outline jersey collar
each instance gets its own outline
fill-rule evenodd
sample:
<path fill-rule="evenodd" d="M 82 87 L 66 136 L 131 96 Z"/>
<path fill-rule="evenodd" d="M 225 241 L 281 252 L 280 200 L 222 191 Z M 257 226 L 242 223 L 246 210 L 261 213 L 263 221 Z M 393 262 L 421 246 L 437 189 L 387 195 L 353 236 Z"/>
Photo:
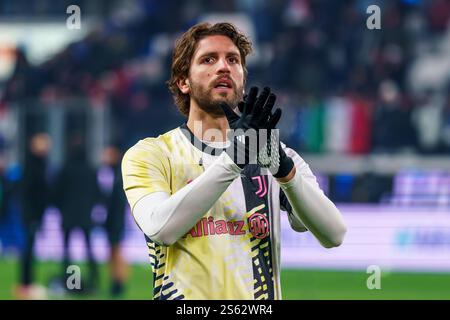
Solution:
<path fill-rule="evenodd" d="M 216 156 L 220 155 L 220 154 L 227 149 L 223 148 L 218 148 L 208 145 L 196 137 L 190 129 L 188 128 L 187 123 L 184 123 L 179 127 L 181 131 L 185 136 L 191 143 L 192 145 L 198 149 L 203 152 L 211 155 Z"/>

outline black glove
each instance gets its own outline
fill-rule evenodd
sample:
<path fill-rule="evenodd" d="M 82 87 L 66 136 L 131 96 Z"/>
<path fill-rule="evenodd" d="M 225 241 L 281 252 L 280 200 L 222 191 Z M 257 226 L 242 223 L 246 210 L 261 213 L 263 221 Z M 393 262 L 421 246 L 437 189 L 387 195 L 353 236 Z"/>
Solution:
<path fill-rule="evenodd" d="M 281 178 L 287 176 L 294 167 L 294 163 L 292 159 L 288 156 L 287 156 L 280 143 L 278 133 L 276 134 L 270 131 L 276 127 L 274 126 L 268 130 L 268 139 L 267 148 L 258 152 L 258 163 L 263 167 L 269 168 L 272 174 L 276 178 Z M 238 106 L 239 109 L 242 113 L 245 105 L 242 101 Z M 275 149 L 278 144 L 278 154 L 273 154 L 271 148 Z M 248 96 L 244 96 L 244 100 L 247 100 Z M 270 91 L 269 87 L 264 89 Z M 274 145 L 272 146 L 273 143 L 269 143 L 274 141 Z M 279 118 L 275 124 L 278 123 Z M 246 107 L 252 107 L 252 105 Z M 249 94 L 250 96 L 251 90 Z M 250 112 L 252 111 L 250 108 Z M 280 114 L 281 117 L 281 111 Z"/>
<path fill-rule="evenodd" d="M 271 170 L 272 174 L 275 178 L 279 178 L 286 177 L 294 167 L 294 163 L 292 159 L 286 154 L 281 145 L 281 143 L 279 143 L 279 166 L 275 170 Z"/>
<path fill-rule="evenodd" d="M 233 111 L 226 103 L 219 103 L 228 121 L 230 127 L 233 131 L 230 138 L 231 144 L 226 151 L 237 165 L 241 168 L 250 163 L 256 163 L 256 161 L 259 149 L 265 145 L 268 141 L 258 141 L 259 131 L 263 129 L 268 130 L 274 129 L 281 116 L 281 110 L 278 108 L 272 115 L 272 111 L 276 98 L 275 94 L 270 93 L 270 88 L 264 88 L 263 92 L 258 97 L 258 88 L 252 87 L 248 95 L 243 101 L 239 103 L 238 108 L 243 111 L 240 116 Z"/>

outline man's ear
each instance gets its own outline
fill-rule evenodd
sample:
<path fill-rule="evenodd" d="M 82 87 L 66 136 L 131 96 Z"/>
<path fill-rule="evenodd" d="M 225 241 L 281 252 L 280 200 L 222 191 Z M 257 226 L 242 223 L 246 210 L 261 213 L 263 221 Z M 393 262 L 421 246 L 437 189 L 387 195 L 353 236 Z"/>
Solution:
<path fill-rule="evenodd" d="M 190 88 L 189 79 L 187 78 L 183 79 L 179 79 L 177 82 L 177 85 L 180 90 L 183 94 L 188 94 L 190 92 Z"/>

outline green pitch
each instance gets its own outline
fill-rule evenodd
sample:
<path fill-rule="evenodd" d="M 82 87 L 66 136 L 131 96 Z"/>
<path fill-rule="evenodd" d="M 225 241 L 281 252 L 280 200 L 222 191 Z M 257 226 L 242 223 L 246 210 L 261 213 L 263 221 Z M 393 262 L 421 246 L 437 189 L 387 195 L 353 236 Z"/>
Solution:
<path fill-rule="evenodd" d="M 380 290 L 367 290 L 366 282 L 369 275 L 364 272 L 346 271 L 335 271 L 283 269 L 282 276 L 283 299 L 290 299 L 417 299 L 450 299 L 450 273 L 390 273 L 382 274 Z M 131 265 L 130 270 L 130 277 L 126 287 L 126 292 L 122 299 L 151 299 L 152 277 L 149 265 Z M 18 266 L 17 261 L 9 259 L 0 259 L 0 299 L 12 299 L 12 290 L 18 278 Z M 55 295 L 51 298 L 58 299 L 109 299 L 108 290 L 109 285 L 107 265 L 103 264 L 100 268 L 101 273 L 100 287 L 96 293 L 88 296 L 70 295 L 61 296 Z M 36 276 L 39 283 L 46 285 L 51 278 L 58 275 L 60 264 L 53 262 L 42 262 L 37 264 Z M 82 273 L 85 267 L 81 264 Z"/>

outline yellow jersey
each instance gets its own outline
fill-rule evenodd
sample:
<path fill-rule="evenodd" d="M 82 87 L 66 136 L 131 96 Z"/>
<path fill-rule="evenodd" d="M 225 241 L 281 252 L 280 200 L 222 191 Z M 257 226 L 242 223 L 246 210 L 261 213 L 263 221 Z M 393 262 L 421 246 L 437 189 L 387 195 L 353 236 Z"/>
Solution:
<path fill-rule="evenodd" d="M 184 236 L 170 246 L 159 245 L 145 235 L 153 274 L 153 299 L 281 299 L 279 238 L 280 226 L 280 201 L 283 206 L 279 185 L 273 177 L 264 173 L 258 165 L 247 165 L 241 173 L 241 177 L 234 180 L 220 198 Z M 124 189 L 132 210 L 140 199 L 154 192 L 165 192 L 170 195 L 175 193 L 204 172 L 209 163 L 224 150 L 207 146 L 195 137 L 185 124 L 155 138 L 147 138 L 140 141 L 125 153 L 122 163 Z"/>

